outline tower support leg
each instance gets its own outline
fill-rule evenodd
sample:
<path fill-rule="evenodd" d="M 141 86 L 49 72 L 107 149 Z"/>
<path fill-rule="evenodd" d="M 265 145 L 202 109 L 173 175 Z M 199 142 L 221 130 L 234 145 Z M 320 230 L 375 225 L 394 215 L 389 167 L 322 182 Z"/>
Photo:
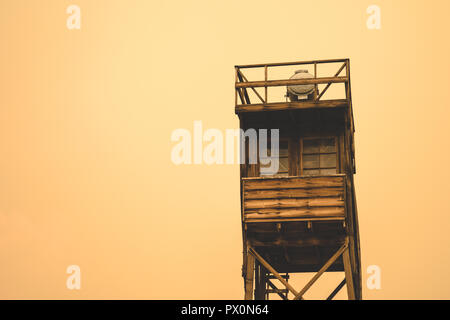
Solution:
<path fill-rule="evenodd" d="M 266 271 L 264 267 L 256 260 L 255 261 L 255 300 L 265 300 L 266 290 Z"/>
<path fill-rule="evenodd" d="M 246 261 L 245 282 L 245 295 L 244 299 L 247 300 L 252 300 L 253 298 L 253 285 L 254 275 L 255 259 L 253 255 L 247 252 L 246 257 Z"/>
<path fill-rule="evenodd" d="M 356 293 L 353 279 L 353 275 L 350 258 L 349 249 L 347 248 L 343 253 L 342 257 L 343 259 L 344 268 L 345 274 L 345 279 L 347 288 L 348 298 L 350 300 L 355 300 L 356 298 Z"/>

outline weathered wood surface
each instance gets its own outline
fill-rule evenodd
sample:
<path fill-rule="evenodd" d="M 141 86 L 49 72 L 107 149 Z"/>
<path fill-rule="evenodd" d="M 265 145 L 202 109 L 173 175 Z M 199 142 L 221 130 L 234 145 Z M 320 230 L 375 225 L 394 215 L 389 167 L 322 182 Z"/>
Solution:
<path fill-rule="evenodd" d="M 236 77 L 235 83 L 239 83 L 235 91 L 235 110 L 239 117 L 242 129 L 255 128 L 280 128 L 280 138 L 289 139 L 289 177 L 277 178 L 259 178 L 259 165 L 241 165 L 241 219 L 243 228 L 244 272 L 255 262 L 247 263 L 248 246 L 255 249 L 262 258 L 278 273 L 337 271 L 346 271 L 346 279 L 342 281 L 329 297 L 330 299 L 349 281 L 347 288 L 350 299 L 361 299 L 361 269 L 356 199 L 352 176 L 355 172 L 354 155 L 354 128 L 351 95 L 349 59 L 335 59 L 329 60 L 237 66 Z M 317 64 L 343 62 L 334 78 L 338 77 L 345 70 L 347 79 L 340 77 L 339 81 L 343 80 L 345 93 L 337 99 L 321 101 L 327 91 L 315 92 L 314 100 L 303 100 L 295 102 L 286 102 L 270 92 L 270 99 L 267 98 L 269 87 L 287 85 L 291 80 L 275 80 L 267 75 L 273 67 L 299 64 L 314 64 L 314 74 L 317 78 Z M 337 149 L 339 158 L 337 172 L 345 174 L 345 178 L 317 177 L 301 177 L 306 180 L 296 180 L 292 177 L 302 175 L 301 141 L 304 137 L 333 136 L 338 137 Z M 238 77 L 245 69 L 261 67 L 265 77 L 249 83 L 246 77 Z M 257 291 L 264 283 L 256 285 L 259 272 L 247 272 L 247 297 L 251 298 L 253 288 Z M 348 247 L 341 256 L 324 269 L 324 265 L 342 244 L 343 237 L 348 237 Z M 253 100 L 253 96 L 247 97 L 250 90 L 254 92 L 258 90 L 257 99 Z M 311 82 L 326 81 L 326 77 Z M 332 82 L 327 82 L 323 87 L 328 88 Z M 307 285 L 312 286 L 317 277 Z M 256 89 L 262 85 L 265 89 Z M 304 81 L 293 80 L 297 83 Z"/>
<path fill-rule="evenodd" d="M 350 300 L 355 300 L 356 298 L 357 293 L 355 290 L 353 278 L 352 266 L 351 265 L 349 249 L 347 248 L 343 254 L 343 260 L 345 273 L 345 277 L 347 286 L 347 292 L 349 301 Z"/>
<path fill-rule="evenodd" d="M 250 245 L 254 247 L 272 247 L 276 246 L 297 247 L 301 247 L 324 246 L 332 246 L 344 241 L 344 237 L 323 238 L 315 237 L 306 237 L 300 238 L 296 239 L 291 239 L 287 240 L 281 238 L 273 240 L 262 241 L 254 239 L 249 239 Z"/>
<path fill-rule="evenodd" d="M 321 100 L 320 99 L 325 93 L 331 85 L 333 83 L 328 83 L 326 86 L 321 92 L 317 98 L 317 100 Z M 334 76 L 336 77 L 339 76 L 340 72 L 347 66 L 347 63 L 344 63 L 340 68 L 335 74 Z"/>
<path fill-rule="evenodd" d="M 247 253 L 246 271 L 245 274 L 245 294 L 244 299 L 247 300 L 252 300 L 253 294 L 253 284 L 254 276 L 255 258 L 253 255 L 248 252 Z"/>
<path fill-rule="evenodd" d="M 245 203 L 245 207 L 249 212 L 252 209 L 265 209 L 284 208 L 307 207 L 344 207 L 344 199 L 337 197 L 329 197 L 327 198 L 314 198 L 310 199 L 294 198 L 290 198 L 281 200 L 277 199 L 248 200 Z"/>
<path fill-rule="evenodd" d="M 258 209 L 250 211 L 246 211 L 245 217 L 249 219 L 256 219 L 260 218 L 264 219 L 275 218 L 288 218 L 305 216 L 312 217 L 322 217 L 320 216 L 329 217 L 337 217 L 344 216 L 344 208 L 314 208 L 310 209 L 302 208 L 291 208 L 287 209 L 281 208 L 279 210 L 269 209 Z"/>
<path fill-rule="evenodd" d="M 331 222 L 340 221 L 344 221 L 346 217 L 342 216 L 338 217 L 305 217 L 291 218 L 263 219 L 257 218 L 259 219 L 246 219 L 245 222 L 248 223 L 265 223 L 284 222 L 298 222 L 319 221 L 333 221 Z"/>
<path fill-rule="evenodd" d="M 331 63 L 346 62 L 350 60 L 348 58 L 344 58 L 342 59 L 324 59 L 320 60 L 300 61 L 289 62 L 271 63 L 257 64 L 237 65 L 234 67 L 239 68 L 247 68 L 270 67 L 282 66 L 295 65 L 300 65 L 313 64 L 315 63 L 320 64 Z"/>
<path fill-rule="evenodd" d="M 237 114 L 247 112 L 273 111 L 292 110 L 301 109 L 318 108 L 322 109 L 327 108 L 343 108 L 348 106 L 348 101 L 345 99 L 336 99 L 334 100 L 321 100 L 317 101 L 309 100 L 293 102 L 277 102 L 257 104 L 246 104 L 244 103 L 235 107 L 235 111 Z"/>
<path fill-rule="evenodd" d="M 326 197 L 338 197 L 343 196 L 344 189 L 341 188 L 325 187 L 324 188 L 304 189 L 282 189 L 264 190 L 260 190 L 244 191 L 244 195 L 246 199 L 269 199 L 292 198 L 303 198 Z"/>
<path fill-rule="evenodd" d="M 251 179 L 243 179 L 243 191 L 244 221 L 260 219 L 306 218 L 304 217 L 319 218 L 330 218 L 334 217 L 339 218 L 345 217 L 345 203 L 344 199 L 345 189 L 344 184 L 346 179 L 341 175 L 334 176 L 300 177 Z"/>
<path fill-rule="evenodd" d="M 331 176 L 319 176 L 300 178 L 301 177 L 294 178 L 290 177 L 268 178 L 245 178 L 246 189 L 249 190 L 274 189 L 275 188 L 301 188 L 326 187 L 343 187 L 343 175 L 333 175 Z"/>
<path fill-rule="evenodd" d="M 235 83 L 235 88 L 245 88 L 266 87 L 282 86 L 291 85 L 296 85 L 317 84 L 340 83 L 344 83 L 348 81 L 348 77 L 344 76 L 339 76 L 337 77 L 327 77 L 315 78 L 293 79 L 274 80 L 262 81 L 257 81 L 239 82 Z"/>

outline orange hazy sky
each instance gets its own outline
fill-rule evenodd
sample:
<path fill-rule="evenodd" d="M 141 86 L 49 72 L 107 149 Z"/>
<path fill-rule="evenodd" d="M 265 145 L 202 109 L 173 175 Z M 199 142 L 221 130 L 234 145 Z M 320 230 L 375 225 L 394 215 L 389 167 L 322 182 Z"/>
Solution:
<path fill-rule="evenodd" d="M 239 299 L 243 298 L 242 261 L 238 165 L 175 165 L 170 161 L 172 131 L 180 127 L 192 130 L 193 120 L 202 120 L 204 127 L 222 130 L 239 127 L 234 110 L 234 64 L 338 58 L 350 58 L 356 134 L 356 185 L 362 249 L 363 282 L 367 279 L 366 267 L 377 264 L 382 271 L 381 290 L 362 289 L 365 299 L 450 299 L 450 205 L 449 199 L 450 181 L 450 95 L 448 73 L 450 69 L 448 1 L 377 1 L 246 1 L 42 0 L 38 1 L 2 0 L 0 10 L 0 298 L 80 299 L 107 298 L 142 299 Z M 318 287 L 307 294 L 306 298 L 325 298 L 343 276 L 333 273 L 321 279 Z M 81 290 L 66 289 L 66 267 L 75 264 L 81 267 Z M 366 7 L 376 3 L 381 9 L 381 30 L 368 30 Z M 66 26 L 68 5 L 77 4 L 81 10 L 81 30 L 69 30 Z M 344 289 L 338 297 L 346 298 Z"/>

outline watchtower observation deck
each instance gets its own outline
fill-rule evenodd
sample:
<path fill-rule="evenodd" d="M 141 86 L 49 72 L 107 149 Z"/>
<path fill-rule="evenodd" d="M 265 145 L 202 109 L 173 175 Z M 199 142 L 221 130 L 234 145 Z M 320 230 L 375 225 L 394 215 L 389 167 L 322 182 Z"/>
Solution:
<path fill-rule="evenodd" d="M 268 299 L 272 293 L 286 300 L 292 294 L 294 299 L 300 299 L 324 272 L 345 272 L 345 278 L 330 295 L 330 300 L 346 283 L 348 298 L 361 300 L 360 250 L 356 200 L 353 176 L 356 171 L 355 165 L 354 126 L 350 80 L 350 59 L 334 59 L 280 63 L 244 65 L 235 66 L 236 75 L 235 86 L 235 112 L 239 117 L 241 129 L 279 129 L 279 171 L 272 174 L 263 173 L 264 164 L 258 159 L 257 163 L 244 162 L 240 167 L 241 185 L 241 218 L 243 234 L 243 274 L 245 281 L 245 299 Z M 299 292 L 288 283 L 289 273 L 316 272 L 315 276 Z M 241 142 L 248 155 L 250 142 L 244 138 Z"/>

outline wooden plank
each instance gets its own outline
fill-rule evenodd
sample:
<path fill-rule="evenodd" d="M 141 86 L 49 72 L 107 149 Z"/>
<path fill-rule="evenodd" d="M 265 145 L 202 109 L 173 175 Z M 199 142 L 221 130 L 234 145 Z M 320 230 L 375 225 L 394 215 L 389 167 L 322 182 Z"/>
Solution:
<path fill-rule="evenodd" d="M 344 136 L 342 133 L 339 137 L 339 153 L 340 157 L 339 162 L 339 171 L 340 173 L 344 173 L 344 165 L 345 161 L 344 152 Z"/>
<path fill-rule="evenodd" d="M 295 295 L 294 300 L 297 300 L 302 299 L 303 296 L 307 291 L 318 279 L 341 255 L 345 252 L 348 246 L 346 240 L 346 242 L 323 266 L 313 277 L 297 295 Z"/>
<path fill-rule="evenodd" d="M 304 207 L 341 207 L 345 204 L 343 199 L 338 197 L 331 197 L 327 198 L 310 198 L 304 199 L 300 198 L 274 199 L 249 200 L 245 201 L 244 206 L 245 209 L 268 209 L 281 208 Z"/>
<path fill-rule="evenodd" d="M 273 80 L 263 81 L 235 82 L 235 88 L 244 88 L 269 87 L 295 85 L 319 84 L 336 83 L 345 83 L 349 80 L 347 76 L 341 76 L 337 77 L 327 77 L 315 78 L 293 79 Z"/>
<path fill-rule="evenodd" d="M 313 64 L 315 63 L 319 64 L 336 63 L 341 62 L 345 62 L 349 59 L 347 58 L 343 59 L 327 59 L 321 60 L 301 61 L 273 63 L 255 64 L 239 65 L 234 66 L 237 68 L 258 68 L 267 66 L 270 67 L 280 66 L 299 65 Z"/>
<path fill-rule="evenodd" d="M 289 179 L 289 180 L 296 179 L 312 179 L 333 178 L 344 178 L 347 176 L 344 174 L 326 174 L 322 175 L 300 176 L 269 176 L 247 177 L 242 177 L 243 180 L 248 181 L 264 180 Z M 308 136 L 308 138 L 316 138 L 329 137 L 329 133 L 325 135 L 320 135 Z"/>
<path fill-rule="evenodd" d="M 313 189 L 292 189 L 264 190 L 260 190 L 244 191 L 244 195 L 245 199 L 269 199 L 292 198 L 304 198 L 327 197 L 339 197 L 343 196 L 344 192 L 343 188 L 315 188 Z"/>
<path fill-rule="evenodd" d="M 292 102 L 278 102 L 259 104 L 243 104 L 235 106 L 235 111 L 238 115 L 240 113 L 251 112 L 271 111 L 294 110 L 299 109 L 322 108 L 344 108 L 348 106 L 348 101 L 344 99 L 335 99 L 333 100 L 317 100 L 319 101 L 308 100 Z"/>
<path fill-rule="evenodd" d="M 244 220 L 249 219 L 259 219 L 282 218 L 310 217 L 345 217 L 344 207 L 338 207 L 336 208 L 332 207 L 329 208 L 310 208 L 312 209 L 302 208 L 282 209 L 278 210 L 272 209 L 260 209 L 257 213 L 253 211 L 247 212 L 247 210 L 244 214 Z"/>
<path fill-rule="evenodd" d="M 250 245 L 253 247 L 267 247 L 276 246 L 297 247 L 301 247 L 324 246 L 334 246 L 344 242 L 344 236 L 339 237 L 321 238 L 315 237 L 311 237 L 300 239 L 291 240 L 281 239 L 282 238 L 269 241 L 263 241 L 252 239 L 249 240 Z"/>
<path fill-rule="evenodd" d="M 244 224 L 262 223 L 266 223 L 287 222 L 295 222 L 316 221 L 325 221 L 340 222 L 345 220 L 345 217 L 337 216 L 335 217 L 303 217 L 293 218 L 273 219 L 274 218 L 266 219 L 246 219 Z"/>
<path fill-rule="evenodd" d="M 253 190 L 274 189 L 281 188 L 285 189 L 292 188 L 303 188 L 326 187 L 344 187 L 344 177 L 342 176 L 327 177 L 317 176 L 318 177 L 313 177 L 283 178 L 275 178 L 255 180 L 244 180 L 244 186 L 245 190 Z"/>
<path fill-rule="evenodd" d="M 289 175 L 292 176 L 297 176 L 299 175 L 298 171 L 298 167 L 299 161 L 298 156 L 299 150 L 298 152 L 297 139 L 294 137 L 290 137 L 288 141 L 288 148 L 289 156 L 288 154 L 289 168 Z M 292 114 L 292 112 L 289 112 L 295 126 L 297 125 L 295 119 Z M 291 181 L 290 178 L 289 181 Z M 295 180 L 297 179 L 292 179 Z"/>
<path fill-rule="evenodd" d="M 302 223 L 283 225 L 281 226 L 283 230 L 283 239 L 304 239 L 308 236 L 318 237 L 326 239 L 331 238 L 342 237 L 346 231 L 339 220 L 334 223 L 328 223 L 319 227 L 323 228 L 320 231 L 314 230 L 310 234 L 306 233 L 306 224 Z M 272 238 L 277 236 L 277 232 L 275 223 L 271 224 L 273 225 L 249 224 L 247 227 L 247 233 L 251 234 L 251 237 L 265 241 L 265 236 Z M 310 222 L 313 224 L 313 229 L 317 229 L 317 225 L 318 224 L 314 225 L 315 220 Z"/>
<path fill-rule="evenodd" d="M 282 272 L 295 273 L 299 272 L 310 273 L 314 273 L 318 271 L 321 266 L 322 265 L 314 264 L 296 264 L 290 263 L 292 264 L 274 264 L 274 265 L 278 271 L 279 270 Z M 344 270 L 341 264 L 336 264 L 336 263 L 330 267 L 327 271 L 328 272 L 343 272 Z"/>

